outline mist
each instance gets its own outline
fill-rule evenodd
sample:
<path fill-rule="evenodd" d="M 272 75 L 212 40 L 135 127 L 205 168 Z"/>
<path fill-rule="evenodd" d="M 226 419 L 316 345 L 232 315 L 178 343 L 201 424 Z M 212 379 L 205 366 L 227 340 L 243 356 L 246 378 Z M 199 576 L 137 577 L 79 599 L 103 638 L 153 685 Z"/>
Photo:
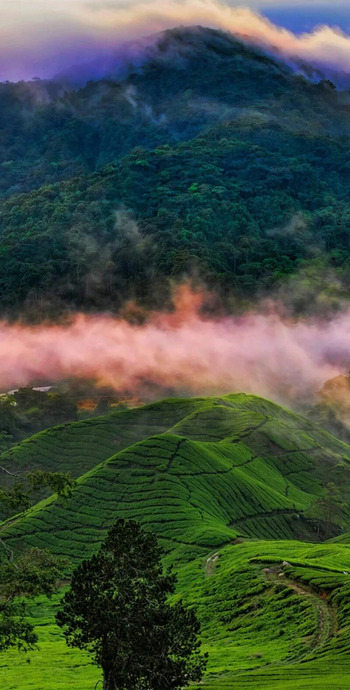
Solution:
<path fill-rule="evenodd" d="M 201 307 L 204 297 L 183 285 L 176 293 L 174 310 L 167 313 L 151 313 L 143 323 L 131 324 L 127 320 L 106 315 L 73 314 L 68 324 L 44 324 L 32 326 L 2 322 L 0 326 L 0 385 L 2 390 L 30 384 L 36 380 L 50 380 L 74 376 L 95 380 L 99 385 L 111 387 L 117 391 L 129 390 L 138 393 L 145 383 L 195 395 L 242 391 L 260 394 L 278 401 L 296 406 L 300 403 L 312 402 L 325 380 L 344 371 L 350 360 L 350 308 L 327 321 L 316 319 L 285 319 L 272 306 L 266 314 L 253 311 L 242 316 L 228 316 L 216 318 L 203 314 Z"/>

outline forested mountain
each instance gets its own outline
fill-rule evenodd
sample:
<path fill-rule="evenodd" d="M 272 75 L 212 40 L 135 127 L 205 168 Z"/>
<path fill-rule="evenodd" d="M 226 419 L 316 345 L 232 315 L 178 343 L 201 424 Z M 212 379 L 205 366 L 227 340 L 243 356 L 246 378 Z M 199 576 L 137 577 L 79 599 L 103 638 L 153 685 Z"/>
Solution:
<path fill-rule="evenodd" d="M 86 173 L 118 160 L 139 144 L 151 150 L 159 143 L 176 143 L 180 140 L 190 139 L 209 126 L 222 120 L 235 119 L 247 109 L 258 109 L 269 118 L 289 118 L 291 127 L 299 127 L 307 117 L 307 129 L 339 132 L 340 123 L 336 116 L 337 98 L 325 98 L 328 86 L 317 88 L 302 78 L 296 78 L 286 66 L 220 32 L 207 29 L 197 28 L 168 31 L 161 35 L 153 46 L 145 50 L 141 66 L 129 66 L 129 74 L 121 79 L 112 74 L 100 81 L 91 81 L 83 88 L 75 88 L 60 80 L 0 84 L 1 124 L 0 160 L 2 167 L 0 190 L 3 195 L 29 190 L 43 184 Z M 343 116 L 342 129 L 348 131 L 347 121 Z"/>
<path fill-rule="evenodd" d="M 223 33 L 207 29 L 195 28 L 166 31 L 145 53 L 143 61 L 120 80 L 115 74 L 76 90 L 58 81 L 0 84 L 1 131 L 0 136 L 0 307 L 3 313 L 24 308 L 43 315 L 53 301 L 55 309 L 68 307 L 88 309 L 118 308 L 126 297 L 134 297 L 147 304 L 157 303 L 157 294 L 165 294 L 169 277 L 199 276 L 226 296 L 233 294 L 249 297 L 276 289 L 288 277 L 306 266 L 315 274 L 325 274 L 327 266 L 335 272 L 340 292 L 348 287 L 349 236 L 348 232 L 350 171 L 348 160 L 350 95 L 336 90 L 330 82 L 311 83 L 281 63 Z"/>

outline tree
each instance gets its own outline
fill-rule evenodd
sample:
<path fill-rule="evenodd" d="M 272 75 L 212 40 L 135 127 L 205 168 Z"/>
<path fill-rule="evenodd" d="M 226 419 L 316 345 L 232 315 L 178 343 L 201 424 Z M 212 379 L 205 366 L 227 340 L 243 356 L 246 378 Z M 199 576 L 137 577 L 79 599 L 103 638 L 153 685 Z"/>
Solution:
<path fill-rule="evenodd" d="M 62 570 L 63 562 L 55 558 L 47 551 L 34 548 L 14 560 L 12 550 L 3 542 L 7 556 L 6 560 L 1 562 L 0 575 L 0 652 L 13 647 L 21 651 L 29 651 L 35 649 L 38 637 L 33 625 L 27 620 L 28 611 L 27 604 L 28 599 L 40 594 L 50 596 L 57 586 L 57 582 Z"/>
<path fill-rule="evenodd" d="M 56 588 L 65 565 L 63 559 L 55 558 L 49 551 L 33 548 L 17 556 L 1 535 L 0 531 L 0 652 L 15 646 L 20 651 L 29 651 L 35 649 L 38 638 L 36 631 L 28 619 L 28 604 L 30 599 L 40 594 L 50 596 Z M 0 472 L 15 478 L 16 482 L 12 488 L 0 488 L 0 509 L 4 508 L 10 511 L 26 510 L 31 505 L 30 496 L 31 492 L 46 486 L 56 492 L 57 496 L 66 500 L 71 496 L 75 483 L 68 474 L 53 473 L 37 470 L 21 474 L 13 473 L 0 465 Z M 23 477 L 23 481 L 18 481 L 18 477 Z"/>
<path fill-rule="evenodd" d="M 44 488 L 48 488 L 51 492 L 56 493 L 59 498 L 67 501 L 71 496 L 77 482 L 71 478 L 69 473 L 52 472 L 40 470 L 36 470 L 20 473 L 13 473 L 0 465 L 0 472 L 4 473 L 10 477 L 15 479 L 15 484 L 10 488 L 0 486 L 0 515 L 3 508 L 9 513 L 27 510 L 32 503 L 31 498 L 32 494 Z"/>
<path fill-rule="evenodd" d="M 314 503 L 314 506 L 317 510 L 323 522 L 325 537 L 326 538 L 333 536 L 337 518 L 341 510 L 345 505 L 342 501 L 340 490 L 334 483 L 327 483 L 324 494 L 316 499 Z"/>
<path fill-rule="evenodd" d="M 138 689 L 169 690 L 186 686 L 192 681 L 199 681 L 203 674 L 207 661 L 207 656 L 200 653 L 198 636 L 200 627 L 193 610 L 186 609 L 180 601 L 173 605 L 168 604 L 168 595 L 175 591 L 176 576 L 169 570 L 164 573 L 161 561 L 163 553 L 157 542 L 155 535 L 142 530 L 137 522 L 120 519 L 111 529 L 99 552 L 90 559 L 82 562 L 73 573 L 70 589 L 62 599 L 62 607 L 56 618 L 58 625 L 62 627 L 68 645 L 88 650 L 103 672 L 103 690 L 134 690 Z"/>

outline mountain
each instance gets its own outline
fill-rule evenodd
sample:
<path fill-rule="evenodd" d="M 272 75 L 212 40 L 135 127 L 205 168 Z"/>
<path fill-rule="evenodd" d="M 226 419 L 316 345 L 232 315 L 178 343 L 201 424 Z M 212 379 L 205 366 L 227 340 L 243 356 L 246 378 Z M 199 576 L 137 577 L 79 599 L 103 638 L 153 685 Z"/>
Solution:
<path fill-rule="evenodd" d="M 156 533 L 166 552 L 166 563 L 174 563 L 179 577 L 178 593 L 189 603 L 195 605 L 202 622 L 203 647 L 210 652 L 210 665 L 203 687 L 305 688 L 346 687 L 349 681 L 350 621 L 348 607 L 350 559 L 348 546 L 350 525 L 349 496 L 350 447 L 313 425 L 310 421 L 269 401 L 251 395 L 235 394 L 222 397 L 169 400 L 83 422 L 65 424 L 37 434 L 1 456 L 1 465 L 6 468 L 69 469 L 78 477 L 77 489 L 67 503 L 54 496 L 42 500 L 23 515 L 16 516 L 1 526 L 1 539 L 17 551 L 32 545 L 47 548 L 75 563 L 95 552 L 115 517 L 133 517 Z M 58 604 L 57 597 L 51 602 L 41 599 L 33 606 L 33 617 L 39 626 L 41 652 L 31 656 L 31 665 L 15 653 L 3 655 L 2 671 L 5 687 L 64 689 L 74 676 L 75 688 L 85 688 L 97 682 L 98 674 L 82 653 L 66 649 L 52 618 Z M 326 485 L 331 481 L 339 493 L 339 500 L 327 499 Z M 333 510 L 319 511 L 322 498 Z"/>
<path fill-rule="evenodd" d="M 217 290 L 226 305 L 234 299 L 255 300 L 257 295 L 275 293 L 292 276 L 306 270 L 322 305 L 346 298 L 349 287 L 349 166 L 347 156 L 349 141 L 349 93 L 339 92 L 325 79 L 316 84 L 295 73 L 284 64 L 222 32 L 196 27 L 175 29 L 156 37 L 129 71 L 87 83 L 85 87 L 75 89 L 58 81 L 0 84 L 0 313 L 11 316 L 26 311 L 27 318 L 42 318 L 69 309 L 118 310 L 126 299 L 135 299 L 147 306 L 162 306 L 169 293 L 169 278 L 198 277 Z M 295 309 L 301 311 L 313 310 L 318 297 L 298 293 Z"/>
<path fill-rule="evenodd" d="M 63 80 L 5 83 L 0 85 L 1 124 L 0 159 L 3 170 L 0 193 L 5 196 L 77 175 L 89 173 L 119 159 L 140 144 L 151 150 L 159 144 L 172 143 L 195 136 L 210 123 L 214 123 L 223 117 L 234 116 L 244 107 L 255 106 L 266 99 L 280 99 L 293 81 L 287 68 L 253 49 L 248 48 L 228 34 L 199 27 L 191 29 L 175 29 L 155 37 L 152 44 L 142 51 L 136 65 L 130 64 L 129 72 L 122 76 L 111 67 L 104 79 L 89 82 L 82 88 L 69 87 Z"/>

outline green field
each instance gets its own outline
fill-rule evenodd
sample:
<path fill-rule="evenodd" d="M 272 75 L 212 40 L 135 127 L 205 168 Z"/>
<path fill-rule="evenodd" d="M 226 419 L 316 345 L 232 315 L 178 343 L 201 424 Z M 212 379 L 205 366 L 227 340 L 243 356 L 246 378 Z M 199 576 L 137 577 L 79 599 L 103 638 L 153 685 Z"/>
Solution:
<path fill-rule="evenodd" d="M 255 396 L 236 394 L 220 398 L 169 400 L 87 421 L 63 425 L 37 434 L 2 455 L 0 464 L 6 468 L 68 470 L 79 479 L 72 498 L 66 503 L 54 496 L 45 498 L 24 513 L 2 524 L 1 538 L 17 551 L 29 546 L 46 547 L 74 563 L 95 552 L 115 517 L 133 517 L 157 534 L 166 552 L 166 561 L 175 564 L 179 578 L 177 595 L 196 608 L 202 623 L 203 645 L 211 657 L 203 685 L 208 688 L 344 688 L 350 684 L 350 512 L 349 507 L 350 447 L 296 414 Z M 1 688 L 25 690 L 93 688 L 100 675 L 82 652 L 68 650 L 53 619 L 59 596 L 50 601 L 39 599 L 31 610 L 40 634 L 40 651 L 23 656 L 13 652 L 2 655 L 0 660 Z M 339 487 L 341 500 L 330 525 L 326 525 L 316 504 L 329 480 Z"/>

